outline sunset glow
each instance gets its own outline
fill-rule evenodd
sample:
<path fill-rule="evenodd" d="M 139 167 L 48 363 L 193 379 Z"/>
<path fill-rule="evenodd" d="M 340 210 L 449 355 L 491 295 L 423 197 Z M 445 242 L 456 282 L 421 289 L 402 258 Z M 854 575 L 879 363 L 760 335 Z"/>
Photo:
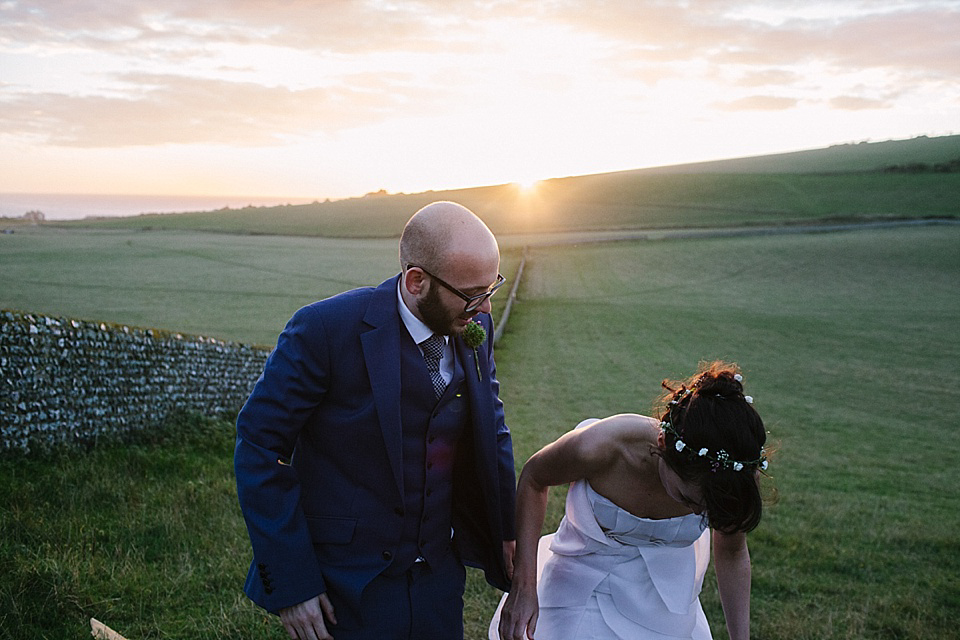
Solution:
<path fill-rule="evenodd" d="M 519 181 L 515 183 L 519 191 L 523 194 L 531 194 L 536 191 L 537 187 L 541 181 L 534 179 L 531 179 L 523 181 Z"/>
<path fill-rule="evenodd" d="M 323 199 L 356 196 L 372 191 L 409 192 L 516 182 L 531 186 L 541 179 L 820 147 L 841 143 L 960 132 L 960 4 L 950 0 L 788 2 L 611 0 L 603 2 L 366 1 L 271 3 L 249 0 L 194 3 L 160 0 L 114 3 L 5 0 L 0 7 L 0 197 L 4 192 L 249 195 Z"/>

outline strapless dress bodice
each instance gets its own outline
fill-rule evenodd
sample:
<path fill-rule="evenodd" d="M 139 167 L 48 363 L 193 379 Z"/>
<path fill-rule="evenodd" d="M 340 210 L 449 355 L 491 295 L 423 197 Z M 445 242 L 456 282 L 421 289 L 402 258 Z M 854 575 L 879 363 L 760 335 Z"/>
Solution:
<path fill-rule="evenodd" d="M 684 516 L 665 519 L 649 519 L 636 516 L 621 508 L 605 497 L 595 491 L 589 484 L 584 481 L 586 494 L 591 506 L 596 521 L 606 536 L 626 545 L 637 545 L 648 544 L 680 547 L 690 545 L 703 534 L 704 524 L 699 516 Z"/>

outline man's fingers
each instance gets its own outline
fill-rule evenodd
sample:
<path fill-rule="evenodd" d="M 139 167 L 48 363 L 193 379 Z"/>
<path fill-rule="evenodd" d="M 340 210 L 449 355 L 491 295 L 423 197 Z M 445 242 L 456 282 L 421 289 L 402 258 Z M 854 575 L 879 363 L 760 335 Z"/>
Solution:
<path fill-rule="evenodd" d="M 336 623 L 332 618 L 333 608 L 325 593 L 319 596 L 280 611 L 281 622 L 292 640 L 333 640 L 332 636 L 328 633 L 324 621 L 325 614 L 331 617 L 331 622 Z"/>
<path fill-rule="evenodd" d="M 333 625 L 337 624 L 334 608 L 326 594 L 322 594 L 319 596 L 320 600 L 320 606 L 325 616 Z"/>

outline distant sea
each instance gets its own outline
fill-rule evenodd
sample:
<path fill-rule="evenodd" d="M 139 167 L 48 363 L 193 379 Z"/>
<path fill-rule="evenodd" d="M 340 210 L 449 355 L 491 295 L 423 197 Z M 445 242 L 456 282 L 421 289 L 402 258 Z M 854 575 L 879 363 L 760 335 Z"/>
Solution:
<path fill-rule="evenodd" d="M 29 211 L 36 210 L 41 211 L 47 220 L 74 220 L 89 217 L 112 217 L 135 216 L 145 213 L 173 213 L 216 210 L 226 207 L 236 209 L 248 206 L 272 206 L 288 204 L 304 204 L 319 200 L 315 198 L 297 198 L 230 196 L 113 195 L 107 194 L 60 194 L 0 193 L 0 217 L 17 218 Z"/>

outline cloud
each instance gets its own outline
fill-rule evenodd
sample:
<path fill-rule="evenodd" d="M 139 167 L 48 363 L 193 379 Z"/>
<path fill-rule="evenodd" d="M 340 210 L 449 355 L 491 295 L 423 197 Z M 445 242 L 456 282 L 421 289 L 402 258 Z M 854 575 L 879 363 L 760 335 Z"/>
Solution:
<path fill-rule="evenodd" d="M 839 65 L 857 67 L 875 67 L 880 66 L 914 70 L 926 74 L 932 73 L 955 76 L 960 74 L 960 16 L 960 8 L 954 2 L 951 8 L 893 12 L 886 14 L 869 16 L 842 26 L 824 35 L 824 46 L 830 46 L 831 55 Z"/>
<path fill-rule="evenodd" d="M 754 95 L 726 102 L 719 102 L 714 105 L 717 108 L 724 111 L 746 111 L 750 110 L 761 111 L 780 111 L 789 109 L 798 106 L 799 99 L 778 96 L 758 95 Z"/>
<path fill-rule="evenodd" d="M 261 0 L 131 0 L 107 3 L 91 0 L 75 0 L 71 2 L 6 2 L 0 10 L 0 41 L 27 42 L 54 48 L 81 48 L 118 53 L 150 49 L 158 55 L 175 50 L 192 50 L 199 56 L 206 47 L 219 44 L 249 45 L 257 44 L 292 48 L 305 51 L 348 53 L 388 51 L 429 51 L 458 32 L 439 29 L 447 23 L 451 26 L 466 25 L 485 3 L 451 2 L 433 6 L 423 2 L 393 3 L 357 0 L 293 0 L 282 2 L 265 2 Z M 473 9 L 458 13 L 457 7 Z"/>
<path fill-rule="evenodd" d="M 890 69 L 923 74 L 937 73 L 957 78 L 960 74 L 960 26 L 960 9 L 940 8 L 880 12 L 873 14 L 828 20 L 793 20 L 777 26 L 764 27 L 755 25 L 738 30 L 728 43 L 732 45 L 713 56 L 715 62 L 757 65 L 788 66 L 801 62 L 817 61 L 826 66 L 844 70 Z"/>
<path fill-rule="evenodd" d="M 717 65 L 732 64 L 765 67 L 789 67 L 804 61 L 818 61 L 825 65 L 850 69 L 895 68 L 923 73 L 934 71 L 957 78 L 960 73 L 960 10 L 956 2 L 930 1 L 903 5 L 885 2 L 834 4 L 835 14 L 828 17 L 803 17 L 810 3 L 751 3 L 740 1 L 703 1 L 680 4 L 651 1 L 611 0 L 584 5 L 570 0 L 552 13 L 552 18 L 593 32 L 606 39 L 619 41 L 632 58 L 663 62 L 701 59 Z M 765 21 L 751 16 L 756 9 L 779 10 L 780 22 Z"/>
<path fill-rule="evenodd" d="M 257 146 L 279 144 L 288 136 L 344 129 L 379 121 L 397 104 L 431 99 L 429 93 L 404 85 L 404 78 L 362 74 L 350 79 L 350 84 L 302 90 L 168 75 L 126 74 L 117 78 L 130 88 L 127 97 L 89 95 L 74 96 L 51 93 L 25 94 L 0 102 L 0 129 L 9 134 L 37 136 L 54 145 L 81 147 L 118 147 L 172 144 L 207 144 Z"/>
<path fill-rule="evenodd" d="M 890 107 L 891 103 L 886 100 L 845 95 L 835 97 L 829 100 L 829 104 L 832 108 L 852 111 L 878 109 L 882 109 Z"/>
<path fill-rule="evenodd" d="M 531 26 L 552 22 L 583 33 L 592 33 L 633 60 L 680 61 L 703 57 L 715 62 L 736 61 L 747 64 L 778 65 L 813 58 L 841 65 L 935 68 L 951 74 L 960 74 L 960 10 L 955 2 L 929 0 L 907 4 L 884 2 L 835 3 L 835 15 L 818 18 L 809 12 L 809 3 L 753 3 L 742 0 L 700 0 L 683 4 L 658 0 L 555 0 L 535 3 L 521 0 L 413 0 L 399 3 L 382 0 L 288 0 L 282 3 L 259 0 L 154 0 L 43 2 L 9 1 L 0 5 L 0 40 L 42 46 L 137 51 L 149 49 L 157 55 L 183 49 L 199 54 L 215 44 L 260 44 L 323 53 L 355 54 L 385 52 L 480 52 L 484 47 L 484 24 L 511 22 Z M 779 11 L 780 22 L 763 21 L 759 10 Z"/>
<path fill-rule="evenodd" d="M 0 132 L 34 137 L 61 146 L 93 147 L 176 144 L 275 145 L 294 137 L 374 125 L 392 119 L 458 115 L 471 109 L 492 111 L 529 108 L 531 122 L 545 106 L 584 95 L 628 113 L 657 110 L 657 84 L 675 96 L 689 87 L 703 88 L 703 102 L 724 111 L 785 111 L 812 100 L 843 111 L 886 108 L 904 96 L 890 87 L 937 89 L 940 94 L 960 91 L 960 6 L 947 0 L 833 1 L 828 5 L 798 1 L 694 0 L 682 3 L 659 0 L 412 0 L 400 2 L 385 0 L 152 0 L 98 1 L 0 0 L 0 51 L 51 60 L 110 60 L 108 69 L 89 62 L 70 87 L 53 84 L 56 74 L 20 74 L 0 85 Z M 512 102 L 489 99 L 508 92 Z"/>
<path fill-rule="evenodd" d="M 777 85 L 791 85 L 802 79 L 802 76 L 794 71 L 781 69 L 761 69 L 754 71 L 750 71 L 742 75 L 735 83 L 740 86 L 749 87 L 753 87 Z"/>

